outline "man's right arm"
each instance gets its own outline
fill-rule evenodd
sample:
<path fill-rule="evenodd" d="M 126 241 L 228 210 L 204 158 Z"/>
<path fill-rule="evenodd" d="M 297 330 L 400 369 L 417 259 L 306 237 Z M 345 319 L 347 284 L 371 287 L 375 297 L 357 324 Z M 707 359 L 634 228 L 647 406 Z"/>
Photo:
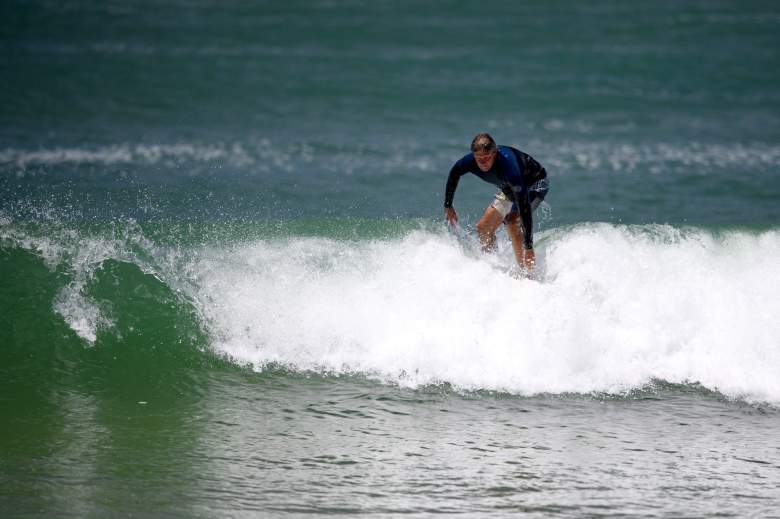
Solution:
<path fill-rule="evenodd" d="M 468 168 L 464 164 L 466 156 L 464 158 L 457 161 L 452 167 L 449 173 L 448 179 L 446 184 L 444 206 L 446 208 L 452 208 L 455 192 L 461 176 L 469 172 Z"/>
<path fill-rule="evenodd" d="M 445 219 L 449 224 L 454 225 L 458 223 L 458 217 L 453 205 L 454 195 L 461 176 L 468 172 L 468 168 L 464 164 L 466 156 L 455 163 L 451 168 L 446 185 L 444 205 Z"/>

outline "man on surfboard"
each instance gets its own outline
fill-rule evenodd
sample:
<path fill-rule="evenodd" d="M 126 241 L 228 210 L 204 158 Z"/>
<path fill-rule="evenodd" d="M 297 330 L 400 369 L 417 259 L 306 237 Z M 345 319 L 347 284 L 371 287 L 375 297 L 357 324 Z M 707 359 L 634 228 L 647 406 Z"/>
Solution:
<path fill-rule="evenodd" d="M 456 162 L 450 170 L 446 186 L 444 206 L 446 220 L 453 225 L 457 223 L 458 217 L 453 205 L 453 199 L 460 177 L 467 173 L 473 173 L 483 180 L 500 188 L 494 200 L 486 210 L 476 226 L 483 251 L 488 252 L 496 248 L 496 231 L 502 222 L 506 225 L 507 231 L 511 239 L 518 265 L 529 273 L 533 270 L 535 263 L 533 244 L 532 214 L 547 194 L 549 187 L 546 170 L 528 154 L 509 146 L 498 146 L 493 138 L 487 133 L 478 133 L 471 142 L 471 152 Z"/>

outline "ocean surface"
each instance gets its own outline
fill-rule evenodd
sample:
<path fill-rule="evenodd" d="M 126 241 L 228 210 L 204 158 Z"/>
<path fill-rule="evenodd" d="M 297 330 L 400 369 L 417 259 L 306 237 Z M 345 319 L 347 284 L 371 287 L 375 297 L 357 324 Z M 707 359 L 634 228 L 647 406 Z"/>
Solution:
<path fill-rule="evenodd" d="M 169 518 L 343 516 L 408 517 L 780 517 L 780 4 L 770 1 L 534 2 L 376 1 L 5 1 L 0 4 L 0 518 Z M 511 246 L 502 229 L 496 254 L 483 255 L 473 228 L 495 191 L 472 175 L 462 178 L 455 200 L 461 226 L 444 225 L 442 203 L 447 172 L 480 130 L 527 152 L 547 168 L 552 189 L 534 217 L 537 272 L 533 279 L 517 276 Z"/>

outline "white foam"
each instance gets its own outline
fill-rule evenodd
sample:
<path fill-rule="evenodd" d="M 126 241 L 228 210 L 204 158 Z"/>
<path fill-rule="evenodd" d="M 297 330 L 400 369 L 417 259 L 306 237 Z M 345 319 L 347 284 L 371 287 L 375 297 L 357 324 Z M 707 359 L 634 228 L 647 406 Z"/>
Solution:
<path fill-rule="evenodd" d="M 65 148 L 61 147 L 32 150 L 15 148 L 0 149 L 0 166 L 15 167 L 21 176 L 30 167 L 70 164 L 125 165 L 176 165 L 183 162 L 226 164 L 238 168 L 252 166 L 253 170 L 293 172 L 315 160 L 326 171 L 350 175 L 366 169 L 397 172 L 403 170 L 435 171 L 451 158 L 421 155 L 419 149 L 407 143 L 385 143 L 346 148 L 321 142 L 274 143 L 264 138 L 240 142 L 144 144 L 125 143 L 106 146 Z M 664 173 L 670 168 L 681 168 L 703 175 L 714 169 L 770 169 L 780 167 L 780 146 L 760 142 L 719 144 L 715 143 L 666 143 L 598 142 L 583 140 L 554 142 L 532 141 L 520 147 L 537 150 L 534 154 L 550 169 L 563 172 L 575 170 L 610 171 L 623 174 L 645 169 L 653 173 Z M 552 120 L 545 124 L 548 129 L 557 128 L 562 121 Z M 324 144 L 329 151 L 316 149 Z"/>
<path fill-rule="evenodd" d="M 610 171 L 621 174 L 633 172 L 645 167 L 653 173 L 664 173 L 671 167 L 684 168 L 698 174 L 706 174 L 708 169 L 741 168 L 739 169 L 774 168 L 780 165 L 780 147 L 773 144 L 759 143 L 738 143 L 720 144 L 692 142 L 688 143 L 611 143 L 582 141 L 562 142 L 553 145 L 540 141 L 528 143 L 527 148 L 538 150 L 536 154 L 549 169 L 557 171 L 585 170 L 594 171 Z"/>
<path fill-rule="evenodd" d="M 165 145 L 123 144 L 90 148 L 58 148 L 34 150 L 27 150 L 11 148 L 0 150 L 0 165 L 13 165 L 22 171 L 31 166 L 47 166 L 65 164 L 90 164 L 109 165 L 138 163 L 147 165 L 152 164 L 174 164 L 178 161 L 186 160 L 204 163 L 218 161 L 237 166 L 253 165 L 255 159 L 239 143 L 227 144 L 212 144 L 208 145 L 187 143 Z"/>
<path fill-rule="evenodd" d="M 515 280 L 498 267 L 513 262 L 507 246 L 493 262 L 463 252 L 454 238 L 421 231 L 393 241 L 350 242 L 305 238 L 248 243 L 228 251 L 206 249 L 188 267 L 196 291 L 193 295 L 214 338 L 215 349 L 261 369 L 272 361 L 298 369 L 340 373 L 361 372 L 410 387 L 446 381 L 464 389 L 493 389 L 519 393 L 621 391 L 640 386 L 656 378 L 674 382 L 698 382 L 733 396 L 780 403 L 780 313 L 779 232 L 773 231 L 757 236 L 739 232 L 717 238 L 703 231 L 682 231 L 668 227 L 630 228 L 605 225 L 587 225 L 546 235 L 539 252 L 547 281 Z"/>

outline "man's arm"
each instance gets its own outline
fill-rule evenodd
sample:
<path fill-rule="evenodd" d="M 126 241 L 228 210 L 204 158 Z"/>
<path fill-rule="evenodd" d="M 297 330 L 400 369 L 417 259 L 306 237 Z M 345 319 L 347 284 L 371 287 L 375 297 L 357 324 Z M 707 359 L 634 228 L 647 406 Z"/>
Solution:
<path fill-rule="evenodd" d="M 533 250 L 533 230 L 532 211 L 528 196 L 528 190 L 521 186 L 512 186 L 513 202 L 517 205 L 523 232 L 523 245 L 526 250 Z"/>
<path fill-rule="evenodd" d="M 510 147 L 518 162 L 522 166 L 524 175 L 529 186 L 542 179 L 547 177 L 547 173 L 545 168 L 541 164 L 528 154 L 513 147 Z"/>
<path fill-rule="evenodd" d="M 452 167 L 449 173 L 448 179 L 446 184 L 444 206 L 446 208 L 452 208 L 454 196 L 461 176 L 469 172 L 463 163 L 464 159 L 459 159 Z"/>
<path fill-rule="evenodd" d="M 464 159 L 461 159 L 454 164 L 449 173 L 445 191 L 445 198 L 444 203 L 445 213 L 445 217 L 448 222 L 453 225 L 457 223 L 458 219 L 457 214 L 453 206 L 454 195 L 461 176 L 469 172 L 468 171 L 464 164 Z"/>
<path fill-rule="evenodd" d="M 523 169 L 523 180 L 527 187 L 512 186 L 515 193 L 515 203 L 517 204 L 521 217 L 524 235 L 524 246 L 526 250 L 532 250 L 533 246 L 533 232 L 532 211 L 529 199 L 528 185 L 529 187 L 539 180 L 547 177 L 547 173 L 545 169 L 541 164 L 528 154 L 514 148 L 510 148 Z"/>

